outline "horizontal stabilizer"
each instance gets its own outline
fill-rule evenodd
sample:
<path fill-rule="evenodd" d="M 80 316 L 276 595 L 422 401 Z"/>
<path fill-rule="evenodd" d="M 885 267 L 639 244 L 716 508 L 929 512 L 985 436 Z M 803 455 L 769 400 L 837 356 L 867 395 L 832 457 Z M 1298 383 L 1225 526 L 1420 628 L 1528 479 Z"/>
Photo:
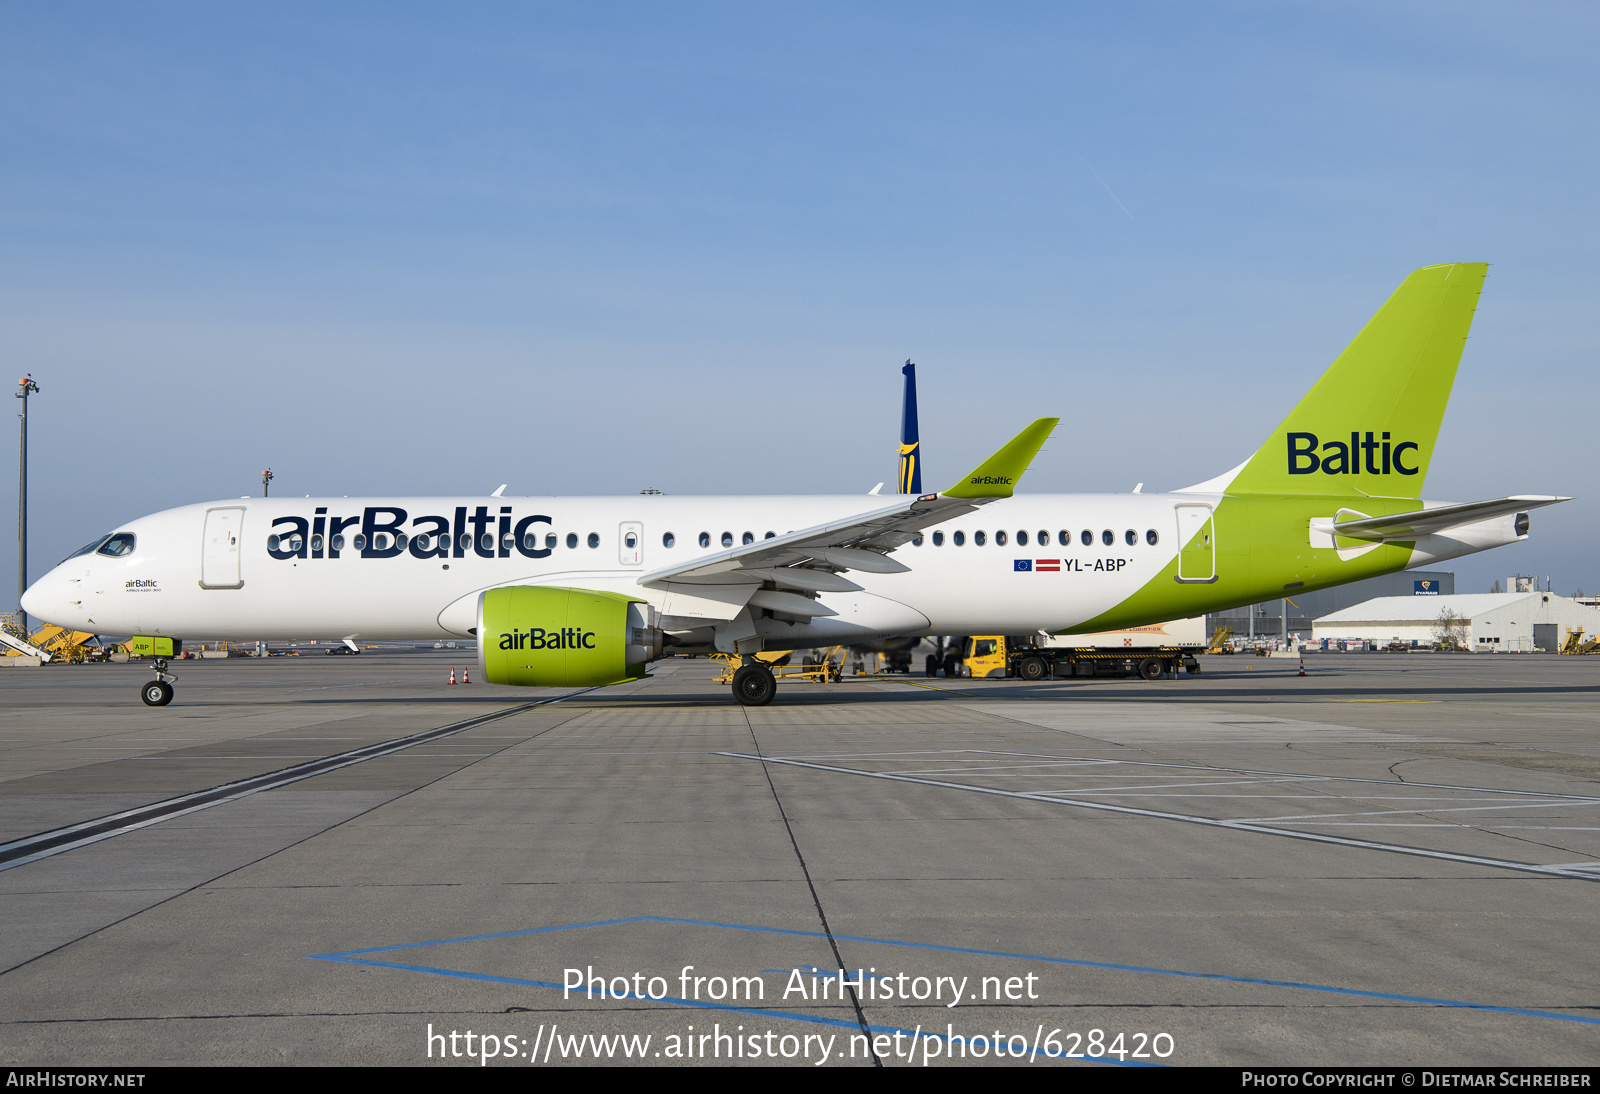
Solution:
<path fill-rule="evenodd" d="M 1337 537 L 1375 542 L 1412 541 L 1422 536 L 1442 533 L 1455 528 L 1569 500 L 1569 497 L 1526 495 L 1478 502 L 1448 505 L 1380 517 L 1364 517 L 1342 509 L 1340 516 L 1348 513 L 1357 519 L 1321 519 L 1312 521 L 1314 530 Z"/>

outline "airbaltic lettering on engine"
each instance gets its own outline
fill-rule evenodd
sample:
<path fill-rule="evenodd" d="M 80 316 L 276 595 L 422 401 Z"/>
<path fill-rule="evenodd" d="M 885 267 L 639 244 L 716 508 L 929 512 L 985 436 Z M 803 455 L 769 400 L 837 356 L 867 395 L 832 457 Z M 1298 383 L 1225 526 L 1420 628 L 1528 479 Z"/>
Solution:
<path fill-rule="evenodd" d="M 1318 456 L 1319 436 L 1309 432 L 1291 432 L 1287 434 L 1288 473 L 1292 475 L 1306 475 L 1318 472 L 1335 475 L 1388 475 L 1393 470 L 1402 475 L 1416 475 L 1420 470 L 1415 466 L 1407 466 L 1402 457 L 1408 452 L 1419 452 L 1419 445 L 1412 441 L 1393 443 L 1389 432 L 1383 432 L 1378 439 L 1371 430 L 1363 435 L 1357 431 L 1351 431 L 1348 445 L 1341 439 L 1320 444 L 1322 455 Z"/>
<path fill-rule="evenodd" d="M 570 628 L 549 631 L 539 628 L 531 628 L 527 631 L 502 632 L 499 648 L 503 650 L 578 649 L 596 649 L 592 640 L 596 637 L 596 632 Z"/>
<path fill-rule="evenodd" d="M 364 507 L 360 516 L 328 516 L 326 507 L 318 507 L 312 520 L 296 515 L 273 519 L 267 552 L 274 560 L 339 558 L 349 534 L 355 533 L 349 545 L 364 559 L 394 558 L 406 554 L 419 559 L 461 559 L 470 553 L 483 558 L 511 558 L 514 552 L 526 558 L 543 559 L 553 552 L 532 529 L 535 524 L 552 525 L 552 517 L 538 513 L 515 519 L 512 506 L 500 506 L 498 514 L 491 514 L 489 506 L 477 505 L 469 517 L 468 506 L 455 507 L 453 517 L 427 515 L 410 518 L 406 509 L 390 505 Z"/>

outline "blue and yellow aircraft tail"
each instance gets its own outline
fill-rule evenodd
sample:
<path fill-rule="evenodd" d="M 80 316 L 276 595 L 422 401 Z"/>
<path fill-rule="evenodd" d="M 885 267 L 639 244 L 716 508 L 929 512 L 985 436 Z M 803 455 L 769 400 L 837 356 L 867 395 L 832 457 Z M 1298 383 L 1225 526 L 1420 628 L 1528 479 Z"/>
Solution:
<path fill-rule="evenodd" d="M 922 491 L 920 480 L 920 458 L 914 363 L 908 359 L 902 369 L 905 380 L 899 455 L 898 493 L 920 495 Z"/>

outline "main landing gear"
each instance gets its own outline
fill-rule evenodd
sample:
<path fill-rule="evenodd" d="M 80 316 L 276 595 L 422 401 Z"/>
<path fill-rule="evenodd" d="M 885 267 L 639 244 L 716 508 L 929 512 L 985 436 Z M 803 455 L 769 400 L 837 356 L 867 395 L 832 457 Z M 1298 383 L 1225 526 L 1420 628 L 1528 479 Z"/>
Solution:
<path fill-rule="evenodd" d="M 165 706 L 171 702 L 174 692 L 172 684 L 178 678 L 166 672 L 167 663 L 165 659 L 157 658 L 153 663 L 157 678 L 143 686 L 140 693 L 142 701 L 148 706 Z"/>
<path fill-rule="evenodd" d="M 731 682 L 734 695 L 742 705 L 753 706 L 764 706 L 771 702 L 776 692 L 776 681 L 770 669 L 758 660 L 740 667 L 735 672 Z"/>

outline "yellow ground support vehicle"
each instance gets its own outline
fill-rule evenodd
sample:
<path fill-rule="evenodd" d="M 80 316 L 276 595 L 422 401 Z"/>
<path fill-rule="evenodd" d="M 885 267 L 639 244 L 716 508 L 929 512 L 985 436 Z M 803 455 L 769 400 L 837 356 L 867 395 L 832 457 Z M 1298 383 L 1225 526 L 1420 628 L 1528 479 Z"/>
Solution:
<path fill-rule="evenodd" d="M 1033 682 L 1053 676 L 1139 676 L 1151 680 L 1182 671 L 1197 675 L 1201 670 L 1193 649 L 1177 646 L 1117 647 L 1044 645 L 1036 636 L 973 636 L 966 639 L 962 648 L 960 675 L 976 679 L 1016 677 Z"/>
<path fill-rule="evenodd" d="M 829 649 L 820 656 L 805 655 L 799 667 L 791 667 L 791 651 L 765 651 L 752 655 L 750 660 L 765 665 L 776 680 L 803 680 L 820 683 L 839 683 L 843 675 L 846 651 L 845 647 L 837 646 Z M 724 667 L 715 679 L 719 683 L 730 683 L 746 659 L 738 655 L 717 653 L 710 655 L 710 659 L 721 663 Z"/>

